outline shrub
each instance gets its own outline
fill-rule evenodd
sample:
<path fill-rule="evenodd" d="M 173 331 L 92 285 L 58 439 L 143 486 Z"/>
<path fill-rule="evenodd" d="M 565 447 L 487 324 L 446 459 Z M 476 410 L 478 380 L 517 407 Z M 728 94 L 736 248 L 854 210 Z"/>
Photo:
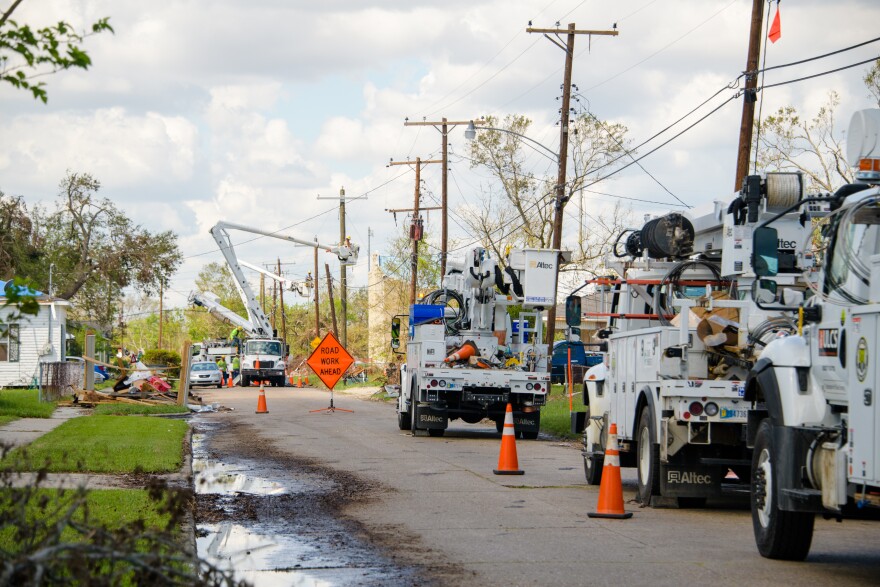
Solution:
<path fill-rule="evenodd" d="M 171 369 L 165 372 L 168 377 L 176 378 L 179 377 L 180 372 L 179 368 L 181 364 L 181 357 L 179 353 L 173 350 L 157 349 L 146 350 L 142 358 L 142 362 L 149 365 L 156 365 L 168 367 L 178 367 L 175 369 Z"/>

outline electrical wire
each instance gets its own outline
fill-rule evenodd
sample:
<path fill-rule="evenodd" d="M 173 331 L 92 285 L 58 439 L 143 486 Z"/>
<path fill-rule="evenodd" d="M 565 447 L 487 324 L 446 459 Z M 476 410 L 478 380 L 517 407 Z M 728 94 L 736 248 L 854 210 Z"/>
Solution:
<path fill-rule="evenodd" d="M 762 91 L 770 88 L 777 87 L 820 77 L 859 66 L 876 61 L 880 59 L 880 55 L 878 55 L 869 59 L 823 72 L 777 83 L 765 85 L 757 89 L 756 91 Z"/>
<path fill-rule="evenodd" d="M 757 74 L 778 69 L 806 63 L 832 56 L 880 41 L 880 37 L 878 37 L 861 43 L 820 55 L 798 61 L 782 64 L 760 69 L 753 72 L 746 72 L 750 74 Z M 769 20 L 769 13 L 768 15 L 768 22 Z"/>

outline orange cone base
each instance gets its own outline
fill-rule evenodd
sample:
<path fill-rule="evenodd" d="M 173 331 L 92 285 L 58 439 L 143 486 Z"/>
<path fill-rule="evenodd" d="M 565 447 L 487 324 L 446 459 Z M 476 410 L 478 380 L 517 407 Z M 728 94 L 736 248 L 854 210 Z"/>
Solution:
<path fill-rule="evenodd" d="M 632 517 L 633 513 L 629 512 L 621 514 L 607 513 L 592 512 L 587 514 L 589 518 L 597 518 L 620 519 L 628 519 Z"/>
<path fill-rule="evenodd" d="M 497 475 L 523 475 L 525 471 L 521 470 L 503 470 L 493 469 L 493 473 Z"/>

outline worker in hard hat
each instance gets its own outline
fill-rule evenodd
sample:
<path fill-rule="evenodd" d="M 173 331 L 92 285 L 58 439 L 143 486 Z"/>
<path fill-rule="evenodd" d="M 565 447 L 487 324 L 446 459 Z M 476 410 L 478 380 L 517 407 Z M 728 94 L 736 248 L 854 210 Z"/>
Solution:
<path fill-rule="evenodd" d="M 235 327 L 230 334 L 229 339 L 234 342 L 232 343 L 236 347 L 236 351 L 240 353 L 240 347 L 241 343 L 240 336 L 240 332 L 241 332 L 239 327 Z"/>

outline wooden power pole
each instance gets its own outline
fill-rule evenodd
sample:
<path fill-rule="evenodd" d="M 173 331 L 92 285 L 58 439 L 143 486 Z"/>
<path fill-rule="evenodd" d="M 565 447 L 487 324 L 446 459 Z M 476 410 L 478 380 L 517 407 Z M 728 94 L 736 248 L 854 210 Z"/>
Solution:
<path fill-rule="evenodd" d="M 340 341 L 344 347 L 347 346 L 347 273 L 345 265 L 340 264 L 340 297 L 342 318 L 341 323 Z M 346 228 L 346 210 L 345 206 L 346 200 L 344 188 L 340 188 L 339 197 L 323 197 L 319 195 L 318 199 L 327 199 L 338 200 L 340 204 L 339 216 L 340 220 L 340 245 L 345 244 L 347 239 Z M 315 278 L 317 281 L 319 275 L 316 268 Z M 366 196 L 362 196 L 357 199 L 366 199 Z"/>
<path fill-rule="evenodd" d="M 440 121 L 431 121 L 413 122 L 406 120 L 404 126 L 432 126 L 441 132 L 442 140 L 442 164 L 441 187 L 441 208 L 442 212 L 441 227 L 441 269 L 440 271 L 441 281 L 446 272 L 446 268 L 448 245 L 448 128 L 457 126 L 470 124 L 472 121 L 458 121 L 450 122 L 445 117 Z M 483 121 L 477 120 L 473 122 L 476 125 L 483 124 Z"/>
<path fill-rule="evenodd" d="M 282 339 L 287 344 L 286 319 L 283 295 L 284 286 L 279 282 L 279 299 L 281 311 Z M 277 260 L 277 273 L 279 277 L 282 275 L 280 259 L 279 257 Z"/>
<path fill-rule="evenodd" d="M 443 160 L 427 160 L 423 161 L 418 157 L 413 161 L 402 161 L 400 162 L 390 161 L 389 166 L 400 165 L 415 165 L 415 181 L 413 215 L 413 221 L 410 234 L 412 241 L 411 270 L 410 299 L 410 305 L 415 304 L 416 300 L 417 269 L 418 267 L 418 243 L 422 236 L 421 232 L 422 228 L 419 223 L 420 189 L 420 172 L 422 165 L 430 164 L 443 163 Z"/>
<path fill-rule="evenodd" d="M 328 298 L 330 301 L 330 309 L 334 335 L 338 337 L 339 336 L 336 313 L 335 308 L 333 301 L 333 297 L 332 280 L 329 267 L 329 264 L 325 263 L 325 267 L 328 291 Z"/>
<path fill-rule="evenodd" d="M 748 173 L 753 129 L 757 82 L 757 72 L 760 55 L 760 46 L 762 34 L 763 6 L 764 0 L 753 0 L 752 14 L 743 97 L 743 107 L 739 139 L 738 152 L 734 190 L 740 190 L 742 186 L 742 181 Z"/>
<path fill-rule="evenodd" d="M 566 194 L 566 168 L 567 160 L 572 74 L 575 38 L 578 35 L 589 35 L 618 36 L 618 30 L 577 30 L 574 23 L 570 23 L 566 31 L 558 29 L 543 29 L 528 27 L 526 33 L 541 33 L 566 53 L 563 86 L 563 90 L 560 125 L 560 141 L 553 230 L 552 247 L 557 250 L 561 249 L 563 211 L 568 198 Z M 552 356 L 555 333 L 556 303 L 549 308 L 547 329 L 548 355 Z M 567 32 L 567 41 L 564 46 L 558 39 L 561 32 Z M 561 256 L 558 255 L 556 267 L 557 287 Z"/>

